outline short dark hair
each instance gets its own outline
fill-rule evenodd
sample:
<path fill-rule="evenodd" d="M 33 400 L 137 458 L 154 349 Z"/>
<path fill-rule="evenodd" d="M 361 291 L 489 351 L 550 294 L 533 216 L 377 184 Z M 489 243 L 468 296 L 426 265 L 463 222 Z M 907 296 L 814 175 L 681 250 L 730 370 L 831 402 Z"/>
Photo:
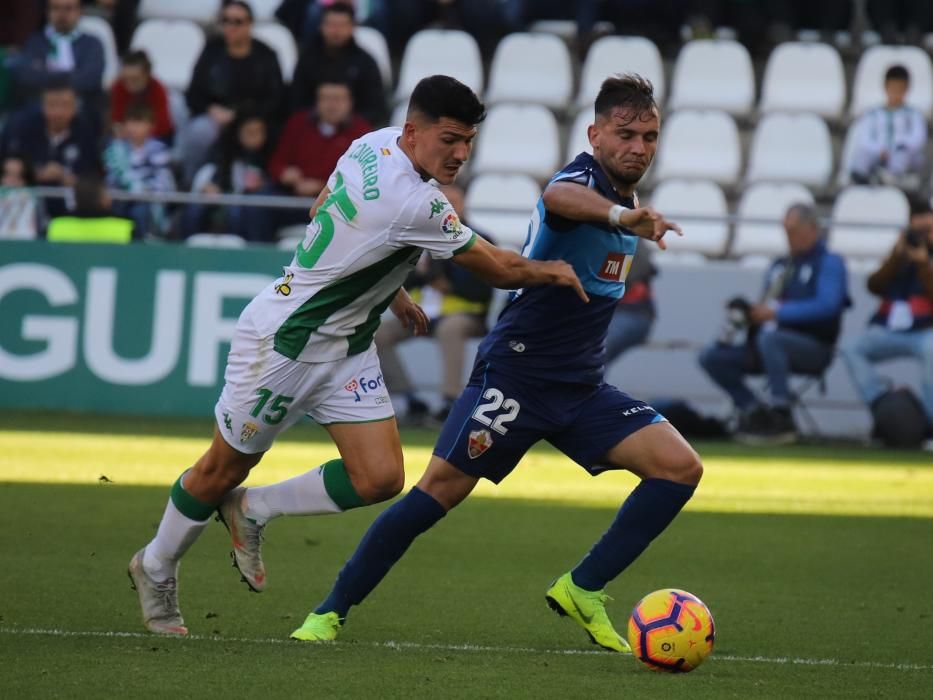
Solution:
<path fill-rule="evenodd" d="M 52 73 L 47 78 L 42 87 L 42 94 L 57 92 L 62 92 L 66 91 L 75 93 L 74 87 L 72 86 L 70 76 L 63 73 Z"/>
<path fill-rule="evenodd" d="M 128 52 L 123 56 L 122 63 L 125 66 L 137 66 L 143 68 L 147 73 L 151 73 L 152 67 L 151 62 L 146 52 L 142 50 L 133 50 Z"/>
<path fill-rule="evenodd" d="M 888 81 L 897 80 L 903 81 L 909 83 L 910 81 L 910 74 L 906 67 L 900 64 L 896 64 L 888 68 L 885 74 L 884 82 L 887 83 Z"/>
<path fill-rule="evenodd" d="M 910 217 L 919 216 L 933 213 L 933 207 L 930 199 L 917 196 L 913 196 L 909 198 L 910 210 Z"/>
<path fill-rule="evenodd" d="M 352 22 L 355 21 L 355 10 L 353 5 L 348 2 L 338 1 L 323 8 L 321 15 L 322 18 L 327 15 L 332 13 L 348 15 Z"/>
<path fill-rule="evenodd" d="M 650 81 L 637 74 L 619 74 L 608 77 L 602 84 L 595 101 L 595 115 L 609 116 L 612 110 L 617 107 L 627 108 L 637 115 L 657 109 L 653 85 Z"/>
<path fill-rule="evenodd" d="M 148 104 L 141 102 L 132 102 L 127 108 L 124 117 L 124 121 L 146 121 L 152 123 L 154 120 L 153 111 Z"/>
<path fill-rule="evenodd" d="M 473 126 L 482 122 L 486 116 L 485 107 L 473 90 L 453 77 L 442 75 L 434 75 L 422 79 L 415 87 L 411 95 L 408 108 L 408 116 L 418 112 L 435 122 L 445 117 Z"/>
<path fill-rule="evenodd" d="M 247 14 L 251 23 L 254 19 L 254 15 L 251 6 L 244 0 L 224 0 L 221 7 L 221 12 L 228 7 L 233 6 L 242 8 Z"/>
<path fill-rule="evenodd" d="M 75 214 L 82 215 L 89 215 L 101 213 L 103 195 L 106 189 L 104 181 L 99 175 L 91 174 L 78 176 L 73 187 L 74 200 L 75 204 L 74 209 Z"/>
<path fill-rule="evenodd" d="M 27 186 L 35 184 L 35 171 L 31 157 L 27 154 L 22 152 L 9 152 L 3 159 L 3 164 L 11 160 L 19 161 L 23 167 L 23 179 Z"/>

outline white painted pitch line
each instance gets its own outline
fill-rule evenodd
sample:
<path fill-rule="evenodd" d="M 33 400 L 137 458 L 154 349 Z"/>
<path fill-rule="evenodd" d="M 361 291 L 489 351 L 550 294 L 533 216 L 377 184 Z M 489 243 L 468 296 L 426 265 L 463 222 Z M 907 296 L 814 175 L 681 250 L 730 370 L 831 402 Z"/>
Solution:
<path fill-rule="evenodd" d="M 15 636 L 38 636 L 92 638 L 119 638 L 155 641 L 184 641 L 188 640 L 243 644 L 280 645 L 294 645 L 296 641 L 283 638 L 245 638 L 190 634 L 184 637 L 178 637 L 137 632 L 115 631 L 77 631 L 49 628 L 20 628 L 0 627 L 0 635 Z M 606 656 L 609 652 L 596 650 L 562 649 L 544 649 L 527 647 L 491 646 L 464 644 L 427 644 L 412 642 L 387 641 L 364 643 L 360 645 L 334 642 L 337 647 L 365 646 L 398 650 L 420 650 L 462 652 L 475 652 L 590 656 L 594 655 Z M 714 654 L 709 659 L 722 662 L 755 663 L 778 665 L 825 666 L 836 666 L 848 668 L 889 669 L 901 671 L 933 671 L 933 664 L 921 664 L 886 662 L 857 661 L 849 662 L 831 658 L 775 657 Z"/>

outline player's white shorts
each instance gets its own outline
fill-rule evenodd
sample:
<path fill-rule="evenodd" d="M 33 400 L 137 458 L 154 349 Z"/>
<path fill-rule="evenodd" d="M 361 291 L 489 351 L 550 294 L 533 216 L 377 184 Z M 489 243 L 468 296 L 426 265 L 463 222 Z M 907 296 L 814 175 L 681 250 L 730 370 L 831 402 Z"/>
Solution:
<path fill-rule="evenodd" d="M 319 424 L 372 422 L 393 417 L 394 411 L 382 374 L 375 345 L 362 353 L 331 362 L 316 363 L 298 362 L 282 356 L 273 349 L 273 337 L 259 338 L 246 312 L 237 324 L 226 366 L 224 388 L 215 407 L 215 415 L 219 429 L 227 443 L 240 452 L 253 454 L 268 450 L 277 436 L 306 414 Z"/>

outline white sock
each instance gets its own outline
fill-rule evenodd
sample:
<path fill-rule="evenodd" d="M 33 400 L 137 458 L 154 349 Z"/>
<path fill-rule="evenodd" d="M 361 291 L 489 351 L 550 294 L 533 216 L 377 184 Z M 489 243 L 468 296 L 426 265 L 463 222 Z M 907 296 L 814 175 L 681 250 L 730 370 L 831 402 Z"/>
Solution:
<path fill-rule="evenodd" d="M 264 524 L 270 520 L 282 515 L 308 515 L 338 513 L 343 511 L 328 494 L 324 484 L 323 467 L 318 467 L 302 475 L 264 487 L 251 487 L 246 490 L 246 503 L 245 515 L 259 524 Z"/>
<path fill-rule="evenodd" d="M 195 521 L 182 514 L 169 497 L 167 505 L 155 537 L 145 548 L 143 560 L 143 568 L 155 581 L 162 581 L 176 575 L 176 568 L 180 559 L 198 537 L 209 522 L 209 519 L 202 521 Z"/>

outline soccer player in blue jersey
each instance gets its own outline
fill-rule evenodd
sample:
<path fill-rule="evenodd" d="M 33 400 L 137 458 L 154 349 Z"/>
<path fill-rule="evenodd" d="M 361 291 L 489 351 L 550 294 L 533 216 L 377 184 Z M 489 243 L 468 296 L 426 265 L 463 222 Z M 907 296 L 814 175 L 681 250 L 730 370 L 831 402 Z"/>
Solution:
<path fill-rule="evenodd" d="M 669 422 L 647 404 L 604 382 L 604 340 L 640 237 L 664 246 L 663 235 L 681 230 L 654 209 L 639 207 L 634 188 L 652 162 L 659 136 L 659 117 L 651 83 L 637 76 L 612 76 L 603 83 L 595 104 L 595 120 L 588 133 L 594 155 L 583 153 L 552 178 L 533 213 L 523 254 L 536 260 L 564 260 L 572 264 L 589 297 L 588 303 L 562 287 L 537 287 L 515 291 L 494 329 L 480 345 L 470 382 L 454 405 L 438 439 L 429 466 L 417 485 L 376 519 L 340 573 L 330 594 L 291 636 L 303 640 L 334 640 L 351 606 L 360 604 L 419 535 L 467 497 L 481 477 L 500 483 L 534 444 L 545 439 L 593 475 L 609 470 L 626 468 L 642 479 L 628 497 L 607 531 L 576 567 L 557 578 L 545 594 L 550 608 L 575 620 L 600 647 L 629 654 L 629 646 L 615 630 L 606 613 L 604 587 L 634 561 L 669 524 L 693 494 L 703 472 L 699 456 Z"/>

